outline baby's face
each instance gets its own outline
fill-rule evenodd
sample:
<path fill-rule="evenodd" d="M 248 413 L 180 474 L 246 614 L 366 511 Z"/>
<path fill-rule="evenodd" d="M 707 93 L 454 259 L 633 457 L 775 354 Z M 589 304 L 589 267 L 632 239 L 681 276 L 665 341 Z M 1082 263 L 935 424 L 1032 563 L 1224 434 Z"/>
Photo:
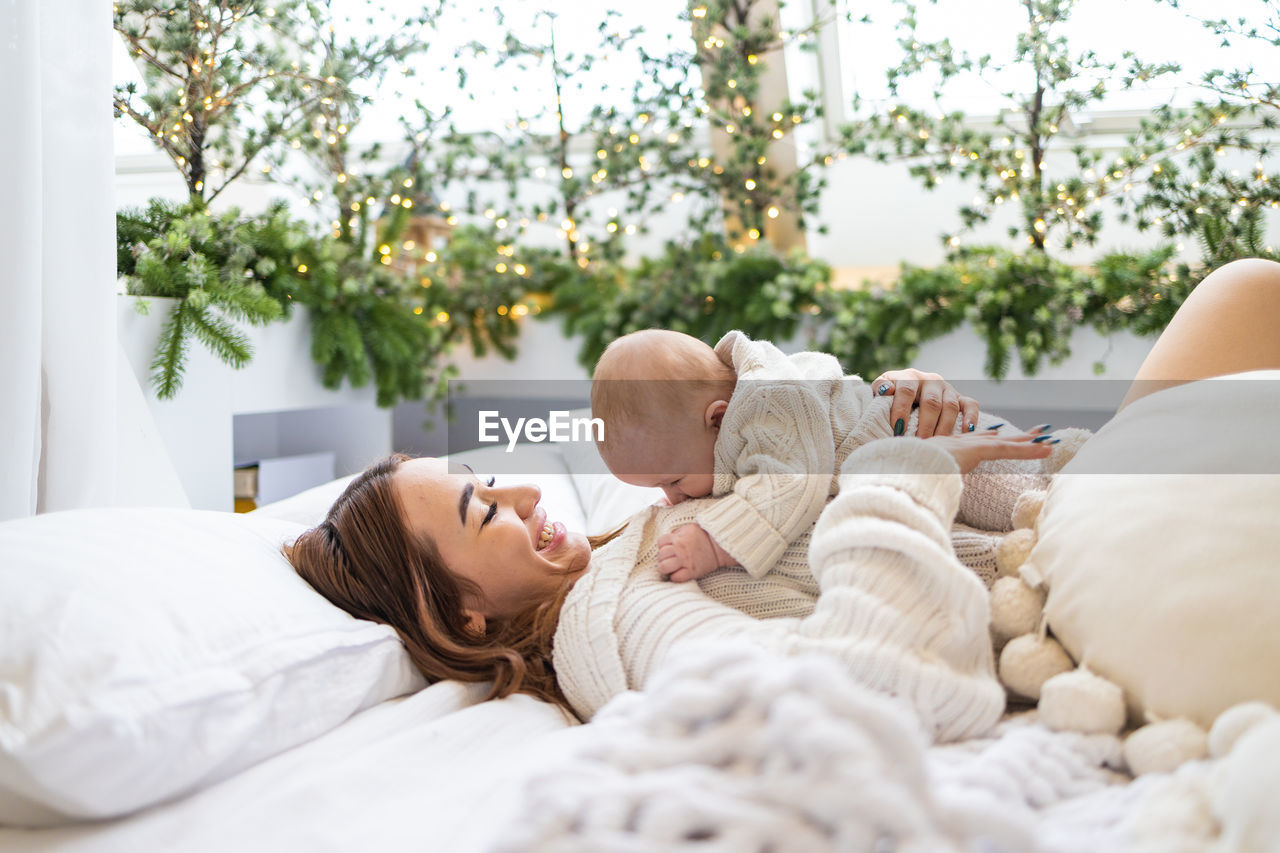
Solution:
<path fill-rule="evenodd" d="M 626 429 L 617 448 L 606 456 L 605 460 L 612 473 L 624 482 L 634 485 L 661 488 L 670 503 L 675 504 L 691 498 L 707 497 L 713 489 L 714 447 L 718 431 L 714 429 L 671 425 L 664 428 L 656 427 Z"/>

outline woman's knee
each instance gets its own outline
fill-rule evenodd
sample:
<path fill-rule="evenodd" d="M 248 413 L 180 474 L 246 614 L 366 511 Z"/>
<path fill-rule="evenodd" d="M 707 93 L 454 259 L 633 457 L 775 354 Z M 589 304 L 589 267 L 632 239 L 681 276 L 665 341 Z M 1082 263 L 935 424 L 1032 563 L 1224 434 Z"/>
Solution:
<path fill-rule="evenodd" d="M 1264 259 L 1244 259 L 1229 263 L 1212 272 L 1197 286 L 1179 309 L 1144 361 L 1122 406 L 1163 387 L 1191 380 L 1280 366 L 1280 337 L 1275 331 L 1280 321 L 1280 264 Z"/>
<path fill-rule="evenodd" d="M 1280 310 L 1280 263 L 1266 259 L 1251 258 L 1232 261 L 1213 271 L 1196 287 L 1191 296 L 1199 300 L 1211 299 L 1225 299 L 1235 303 L 1251 303 L 1264 310 L 1268 307 Z"/>

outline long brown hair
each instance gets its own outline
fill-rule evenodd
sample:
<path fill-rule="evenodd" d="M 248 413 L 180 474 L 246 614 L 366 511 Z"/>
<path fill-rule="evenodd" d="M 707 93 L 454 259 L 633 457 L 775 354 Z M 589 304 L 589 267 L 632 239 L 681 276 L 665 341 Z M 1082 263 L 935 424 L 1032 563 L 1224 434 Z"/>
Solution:
<path fill-rule="evenodd" d="M 373 464 L 353 480 L 330 509 L 322 524 L 304 533 L 283 551 L 301 577 L 331 602 L 356 617 L 386 624 L 396 629 L 412 661 L 428 681 L 454 679 L 469 682 L 492 681 L 487 700 L 523 692 L 570 710 L 555 678 L 550 651 L 561 607 L 574 579 L 570 575 L 551 599 L 532 602 L 526 609 L 508 618 L 487 620 L 483 634 L 469 628 L 463 610 L 464 595 L 478 593 L 473 584 L 449 571 L 432 540 L 413 537 L 405 525 L 401 504 L 392 485 L 392 476 L 407 456 L 398 453 Z"/>

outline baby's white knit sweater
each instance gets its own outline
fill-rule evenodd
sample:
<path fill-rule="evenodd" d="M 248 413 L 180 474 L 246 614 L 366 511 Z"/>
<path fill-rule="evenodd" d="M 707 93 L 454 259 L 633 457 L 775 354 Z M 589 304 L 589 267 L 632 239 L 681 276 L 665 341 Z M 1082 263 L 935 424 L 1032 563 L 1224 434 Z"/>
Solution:
<path fill-rule="evenodd" d="M 621 536 L 594 552 L 590 570 L 574 586 L 564 604 L 554 641 L 554 662 L 559 682 L 574 709 L 586 720 L 619 692 L 642 688 L 663 659 L 687 640 L 726 636 L 788 653 L 819 652 L 836 656 L 862 684 L 899 697 L 914 708 L 935 740 L 951 740 L 982 734 L 996 722 L 1004 708 L 1004 693 L 994 676 L 986 590 L 976 576 L 959 564 L 951 550 L 948 531 L 962 490 L 957 467 L 949 455 L 924 440 L 902 438 L 870 444 L 851 453 L 841 470 L 839 495 L 827 505 L 817 525 L 787 546 L 769 578 L 756 579 L 737 569 L 720 570 L 698 584 L 665 582 L 657 572 L 657 537 L 694 517 L 702 500 L 646 509 L 634 516 Z M 807 584 L 816 584 L 819 594 L 815 601 Z"/>
<path fill-rule="evenodd" d="M 718 357 L 736 371 L 737 385 L 723 417 L 715 447 L 713 495 L 723 500 L 703 503 L 693 519 L 753 577 L 758 579 L 774 569 L 787 546 L 811 527 L 829 498 L 838 492 L 837 472 L 851 451 L 872 441 L 894 436 L 889 417 L 893 398 L 873 396 L 870 386 L 855 376 L 844 376 L 838 361 L 831 355 L 806 351 L 788 356 L 766 341 L 754 341 L 736 330 L 725 335 L 714 348 Z M 1047 487 L 1047 478 L 1039 473 L 1039 463 L 1003 461 L 983 464 L 966 478 L 959 519 L 966 527 L 999 532 L 1009 529 L 1014 502 L 1024 490 Z M 999 539 L 962 527 L 953 532 L 953 541 L 963 562 L 980 573 L 994 575 L 994 549 Z M 978 421 L 982 427 L 998 422 L 995 416 L 983 412 Z M 907 431 L 914 433 L 918 412 L 913 411 Z"/>

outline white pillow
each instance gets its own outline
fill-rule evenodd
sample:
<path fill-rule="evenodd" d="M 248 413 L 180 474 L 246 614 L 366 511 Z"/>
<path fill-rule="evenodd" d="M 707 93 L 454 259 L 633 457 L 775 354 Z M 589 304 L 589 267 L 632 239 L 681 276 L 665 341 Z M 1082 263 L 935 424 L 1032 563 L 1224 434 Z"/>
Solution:
<path fill-rule="evenodd" d="M 585 532 L 591 535 L 601 535 L 613 531 L 637 512 L 664 499 L 662 489 L 636 486 L 624 483 L 611 474 L 593 443 L 580 442 L 561 445 L 566 464 L 585 509 Z"/>
<path fill-rule="evenodd" d="M 303 528 L 281 521 L 190 510 L 105 509 L 61 512 L 0 524 L 0 823 L 34 826 L 123 814 L 198 788 L 328 731 L 362 709 L 424 686 L 391 628 L 353 618 L 327 602 L 298 577 L 278 549 Z"/>
<path fill-rule="evenodd" d="M 1134 723 L 1149 713 L 1164 717 L 1187 716 L 1208 727 L 1222 710 L 1244 700 L 1262 699 L 1280 706 L 1280 470 L 1276 426 L 1280 421 L 1280 371 L 1243 375 L 1269 381 L 1245 382 L 1239 376 L 1175 386 L 1136 401 L 1091 438 L 1055 479 L 1037 523 L 1037 540 L 1027 564 L 1049 582 L 1046 612 L 1050 628 L 1077 662 L 1082 662 L 1124 688 Z"/>

